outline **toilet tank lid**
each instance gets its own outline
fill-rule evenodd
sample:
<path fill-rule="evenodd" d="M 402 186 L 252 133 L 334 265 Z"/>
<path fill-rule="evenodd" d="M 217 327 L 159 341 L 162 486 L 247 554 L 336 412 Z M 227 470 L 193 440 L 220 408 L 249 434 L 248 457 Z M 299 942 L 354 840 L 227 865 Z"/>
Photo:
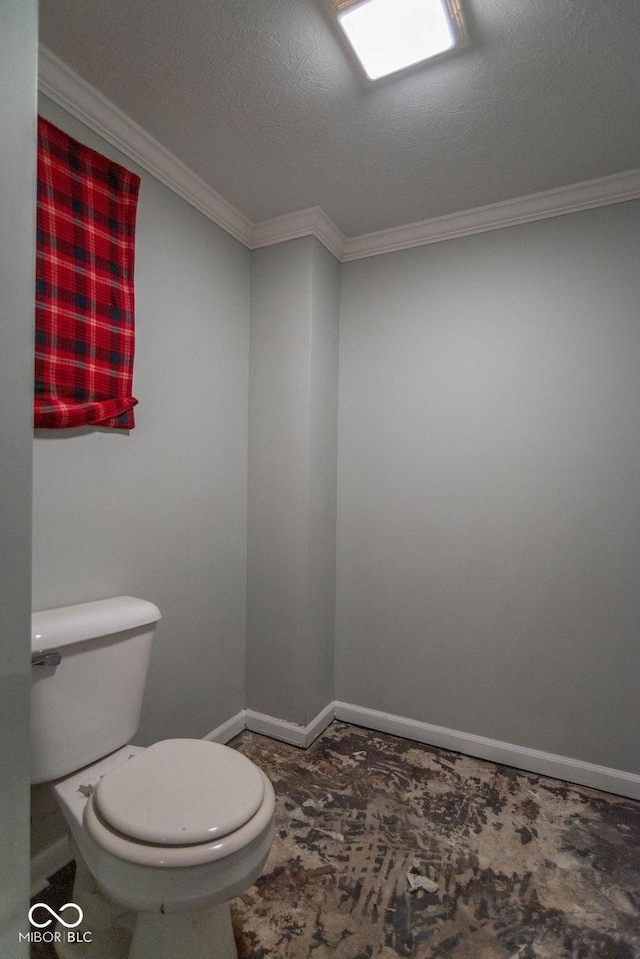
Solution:
<path fill-rule="evenodd" d="M 153 603 L 130 596 L 119 596 L 111 598 L 35 612 L 32 615 L 32 651 L 44 651 L 70 645 L 103 636 L 111 635 L 157 622 L 161 617 L 158 607 Z"/>

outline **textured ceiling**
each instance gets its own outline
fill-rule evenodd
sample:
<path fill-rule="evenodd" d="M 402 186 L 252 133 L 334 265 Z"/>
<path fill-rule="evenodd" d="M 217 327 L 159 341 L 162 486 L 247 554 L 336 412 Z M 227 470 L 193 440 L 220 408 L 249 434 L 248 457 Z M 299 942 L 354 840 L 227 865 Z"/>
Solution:
<path fill-rule="evenodd" d="M 336 35 L 319 0 L 40 0 L 41 42 L 254 222 L 317 205 L 350 237 L 640 167 L 640 0 L 463 0 L 473 44 L 455 56 L 373 85 L 363 81 Z"/>

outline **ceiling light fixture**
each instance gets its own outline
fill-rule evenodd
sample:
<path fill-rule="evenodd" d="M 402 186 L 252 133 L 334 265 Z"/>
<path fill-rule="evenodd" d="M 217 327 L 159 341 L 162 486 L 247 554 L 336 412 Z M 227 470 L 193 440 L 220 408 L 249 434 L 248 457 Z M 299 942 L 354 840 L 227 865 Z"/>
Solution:
<path fill-rule="evenodd" d="M 369 79 L 376 80 L 452 50 L 467 43 L 468 37 L 458 0 L 334 0 L 338 22 L 357 58 Z"/>

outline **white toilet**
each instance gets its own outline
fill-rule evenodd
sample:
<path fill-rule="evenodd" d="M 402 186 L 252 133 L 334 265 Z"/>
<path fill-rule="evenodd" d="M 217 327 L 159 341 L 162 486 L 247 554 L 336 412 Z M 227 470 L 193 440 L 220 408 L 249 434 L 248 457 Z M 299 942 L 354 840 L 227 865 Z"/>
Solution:
<path fill-rule="evenodd" d="M 249 888 L 260 874 L 272 845 L 275 799 L 271 782 L 248 758 L 225 746 L 202 740 L 178 739 L 161 741 L 147 748 L 126 745 L 138 727 L 152 639 L 161 612 L 152 603 L 125 596 L 35 613 L 32 620 L 32 783 L 50 782 L 69 828 L 77 870 L 72 902 L 82 909 L 86 942 L 58 923 L 59 941 L 54 944 L 61 959 L 236 959 L 237 952 L 231 926 L 229 900 Z"/>

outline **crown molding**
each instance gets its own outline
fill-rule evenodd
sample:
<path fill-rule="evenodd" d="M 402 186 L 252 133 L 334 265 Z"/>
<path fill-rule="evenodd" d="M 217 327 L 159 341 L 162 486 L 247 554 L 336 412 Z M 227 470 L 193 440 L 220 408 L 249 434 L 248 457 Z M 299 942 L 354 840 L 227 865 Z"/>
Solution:
<path fill-rule="evenodd" d="M 566 214 L 633 199 L 640 197 L 640 169 L 558 188 L 457 213 L 347 239 L 342 256 L 343 262 L 402 250 Z"/>
<path fill-rule="evenodd" d="M 342 260 L 344 248 L 347 241 L 345 236 L 320 207 L 316 206 L 311 208 L 277 217 L 255 224 L 251 248 L 255 249 L 309 235 L 317 237 L 337 259 Z"/>
<path fill-rule="evenodd" d="M 179 195 L 210 219 L 245 245 L 250 247 L 253 233 L 253 224 L 241 213 L 110 101 L 44 47 L 39 45 L 39 90 L 81 121 Z"/>
<path fill-rule="evenodd" d="M 347 238 L 320 207 L 316 206 L 254 224 L 110 101 L 40 44 L 39 53 L 39 90 L 150 173 L 248 248 L 255 249 L 309 235 L 315 236 L 339 261 L 344 262 L 407 249 L 634 199 L 640 198 L 640 169 L 550 190 L 465 211 L 358 236 Z"/>

